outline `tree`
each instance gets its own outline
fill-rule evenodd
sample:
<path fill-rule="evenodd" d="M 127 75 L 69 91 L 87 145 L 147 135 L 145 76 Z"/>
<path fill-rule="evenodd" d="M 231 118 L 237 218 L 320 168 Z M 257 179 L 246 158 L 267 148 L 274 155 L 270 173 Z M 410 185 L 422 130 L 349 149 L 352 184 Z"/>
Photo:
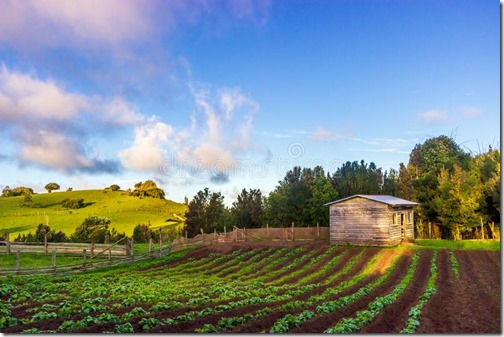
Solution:
<path fill-rule="evenodd" d="M 112 191 L 116 191 L 120 190 L 120 186 L 116 184 L 113 184 L 108 188 Z"/>
<path fill-rule="evenodd" d="M 202 229 L 206 233 L 212 232 L 215 230 L 222 230 L 225 222 L 227 210 L 223 203 L 223 197 L 220 192 L 211 192 L 207 187 L 205 189 L 197 193 L 189 204 L 185 215 L 186 219 L 184 228 L 189 237 L 193 237 L 200 233 Z"/>
<path fill-rule="evenodd" d="M 262 195 L 260 189 L 251 189 L 248 191 L 244 188 L 239 196 L 238 194 L 237 200 L 232 205 L 231 212 L 235 225 L 242 228 L 261 228 L 262 203 Z"/>
<path fill-rule="evenodd" d="M 373 161 L 368 165 L 362 159 L 360 163 L 356 161 L 352 162 L 348 161 L 339 168 L 332 174 L 331 182 L 334 188 L 338 193 L 341 199 L 343 198 L 357 194 L 377 194 L 380 192 L 383 182 L 383 175 L 380 167 L 378 169 Z"/>
<path fill-rule="evenodd" d="M 383 194 L 395 196 L 398 194 L 398 173 L 395 169 L 391 168 L 388 172 L 386 170 L 383 177 L 383 185 L 381 189 L 381 193 Z"/>
<path fill-rule="evenodd" d="M 7 197 L 11 196 L 11 192 L 12 192 L 11 188 L 9 186 L 5 186 L 2 191 L 2 197 Z"/>
<path fill-rule="evenodd" d="M 500 176 L 500 153 L 498 150 L 494 150 L 490 147 L 487 153 L 483 153 L 476 156 L 473 160 L 474 164 L 471 169 L 478 178 L 478 184 L 481 189 L 481 196 L 478 202 L 479 204 L 479 213 L 484 222 L 495 222 L 500 223 L 500 207 L 501 203 Z"/>
<path fill-rule="evenodd" d="M 329 211 L 327 206 L 324 206 L 324 204 L 338 199 L 338 195 L 337 191 L 333 188 L 329 180 L 325 176 L 321 176 L 314 179 L 312 189 L 311 196 L 308 200 L 308 209 L 311 219 L 311 224 L 313 225 L 318 224 L 322 226 L 329 226 Z"/>
<path fill-rule="evenodd" d="M 444 225 L 439 213 L 440 208 L 436 203 L 440 193 L 438 180 L 441 170 L 446 169 L 452 173 L 456 164 L 462 170 L 468 170 L 471 160 L 470 155 L 464 152 L 459 145 L 456 144 L 454 140 L 443 135 L 426 140 L 423 144 L 416 144 L 410 155 L 410 159 L 406 170 L 400 169 L 400 181 L 399 185 L 400 193 L 409 193 L 412 185 L 414 195 L 411 199 L 417 201 L 420 205 L 416 208 L 417 216 L 419 223 L 426 222 L 434 222 L 442 225 L 441 229 L 442 237 L 446 238 L 451 236 L 451 231 L 448 227 Z M 406 184 L 412 184 L 407 187 Z"/>
<path fill-rule="evenodd" d="M 57 183 L 51 182 L 53 183 L 47 183 L 49 184 L 45 185 L 45 189 L 46 189 L 48 193 L 50 193 L 54 190 L 59 190 L 60 188 L 60 187 Z"/>
<path fill-rule="evenodd" d="M 36 237 L 38 242 L 44 242 L 45 238 L 46 234 L 47 236 L 47 241 L 50 242 L 52 241 L 52 235 L 50 227 L 48 225 L 40 224 L 37 227 L 35 234 Z"/>
<path fill-rule="evenodd" d="M 70 237 L 73 242 L 85 242 L 104 243 L 107 234 L 111 235 L 108 230 L 111 220 L 103 217 L 94 216 L 90 216 L 85 219 L 76 229 L 74 233 Z"/>
<path fill-rule="evenodd" d="M 158 188 L 155 182 L 151 180 L 148 180 L 144 182 L 145 183 L 140 182 L 134 185 L 135 188 L 131 193 L 132 196 L 145 197 L 149 197 L 163 199 L 165 198 L 165 193 L 162 189 Z"/>
<path fill-rule="evenodd" d="M 152 232 L 148 225 L 144 224 L 139 224 L 137 225 L 136 225 L 133 231 L 133 238 L 134 242 L 140 243 L 144 243 L 149 242 L 149 241 L 152 237 Z"/>
<path fill-rule="evenodd" d="M 439 192 L 434 201 L 434 205 L 439 215 L 443 229 L 450 232 L 451 237 L 457 240 L 461 240 L 461 232 L 467 231 L 479 225 L 477 210 L 479 206 L 478 201 L 481 194 L 480 190 L 477 185 L 477 177 L 469 172 L 464 171 L 460 166 L 454 164 L 452 172 L 445 168 L 441 169 L 438 177 L 439 187 Z"/>

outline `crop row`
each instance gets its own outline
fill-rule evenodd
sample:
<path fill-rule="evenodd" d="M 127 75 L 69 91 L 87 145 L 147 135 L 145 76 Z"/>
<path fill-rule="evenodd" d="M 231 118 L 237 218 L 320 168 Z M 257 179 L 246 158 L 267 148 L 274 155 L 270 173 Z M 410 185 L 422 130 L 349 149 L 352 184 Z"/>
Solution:
<path fill-rule="evenodd" d="M 165 259 L 136 267 L 70 276 L 43 276 L 23 277 L 11 276 L 0 280 L 0 332 L 106 332 L 177 331 L 187 325 L 187 332 L 213 332 L 228 331 L 274 318 L 266 331 L 275 332 L 287 332 L 315 319 L 339 310 L 365 297 L 385 282 L 396 282 L 390 279 L 399 259 L 404 258 L 405 250 L 346 248 L 326 245 L 315 249 L 303 246 L 288 248 L 283 247 L 243 250 L 235 250 L 229 254 L 211 253 L 199 258 L 184 258 L 185 252 L 178 252 Z M 418 252 L 413 258 L 406 274 L 397 284 L 393 291 L 370 302 L 368 308 L 342 320 L 327 330 L 327 332 L 353 332 L 369 322 L 386 306 L 391 304 L 400 296 L 411 281 L 418 259 Z M 419 324 L 419 312 L 435 290 L 435 255 L 425 292 L 412 310 L 404 332 L 409 332 Z M 383 272 L 379 272 L 385 262 L 388 266 Z M 208 317 L 204 323 L 198 324 L 204 317 Z M 251 307 L 244 315 L 242 309 Z"/>

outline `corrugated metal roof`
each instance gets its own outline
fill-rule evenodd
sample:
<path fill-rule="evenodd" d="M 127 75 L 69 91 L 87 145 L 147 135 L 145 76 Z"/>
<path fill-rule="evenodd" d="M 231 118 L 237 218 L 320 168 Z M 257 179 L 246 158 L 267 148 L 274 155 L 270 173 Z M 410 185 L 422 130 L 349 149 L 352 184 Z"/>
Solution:
<path fill-rule="evenodd" d="M 357 195 L 356 195 L 341 199 L 331 202 L 324 204 L 324 206 L 328 206 L 333 204 L 342 202 L 356 197 L 360 197 L 379 202 L 387 204 L 393 206 L 414 206 L 418 205 L 418 203 L 406 200 L 392 196 L 388 195 L 365 195 L 359 194 Z"/>

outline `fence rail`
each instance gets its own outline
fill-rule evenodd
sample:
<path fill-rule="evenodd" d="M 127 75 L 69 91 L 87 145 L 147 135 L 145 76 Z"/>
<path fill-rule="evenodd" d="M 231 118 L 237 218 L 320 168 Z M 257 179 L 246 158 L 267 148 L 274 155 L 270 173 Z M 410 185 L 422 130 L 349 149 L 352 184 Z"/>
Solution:
<path fill-rule="evenodd" d="M 66 243 L 9 243 L 7 234 L 7 241 L 0 241 L 0 254 L 11 252 L 17 255 L 16 268 L 0 268 L 0 277 L 13 274 L 20 275 L 29 275 L 46 274 L 59 275 L 71 273 L 85 272 L 89 270 L 106 267 L 164 256 L 170 253 L 186 249 L 234 242 L 238 244 L 242 242 L 267 240 L 272 241 L 287 241 L 329 239 L 329 227 L 291 227 L 286 228 L 267 228 L 248 229 L 234 227 L 232 232 L 217 233 L 203 233 L 191 238 L 185 237 L 169 241 L 163 246 L 162 240 L 159 241 L 159 248 L 155 249 L 151 240 L 148 253 L 134 255 L 133 240 L 127 240 L 125 245 L 118 245 L 121 240 L 112 244 Z M 52 254 L 51 266 L 24 268 L 20 268 L 20 256 L 22 252 L 34 252 Z M 83 255 L 83 263 L 56 266 L 56 253 L 78 253 Z M 93 258 L 108 251 L 108 259 L 97 260 Z"/>
<path fill-rule="evenodd" d="M 48 254 L 54 250 L 58 253 L 81 254 L 83 249 L 87 250 L 91 253 L 91 257 L 95 257 L 95 252 L 105 252 L 113 256 L 126 256 L 127 250 L 125 245 L 119 245 L 113 246 L 109 244 L 74 243 L 17 243 L 19 242 L 9 243 L 5 241 L 0 241 L 0 254 L 8 254 L 19 251 L 23 253 L 43 253 Z"/>

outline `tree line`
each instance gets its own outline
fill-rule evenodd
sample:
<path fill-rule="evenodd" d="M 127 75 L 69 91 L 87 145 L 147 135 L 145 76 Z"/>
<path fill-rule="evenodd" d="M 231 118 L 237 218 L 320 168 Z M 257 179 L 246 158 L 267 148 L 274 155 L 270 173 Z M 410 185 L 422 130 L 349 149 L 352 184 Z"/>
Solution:
<path fill-rule="evenodd" d="M 224 227 L 230 229 L 234 226 L 242 228 L 278 227 L 297 226 L 329 226 L 329 211 L 325 203 L 357 194 L 386 194 L 417 202 L 419 206 L 415 208 L 415 237 L 428 237 L 430 224 L 434 224 L 439 228 L 441 238 L 457 239 L 487 237 L 499 237 L 500 201 L 500 151 L 491 147 L 484 153 L 472 154 L 466 152 L 451 138 L 443 135 L 429 139 L 413 148 L 407 164 L 400 163 L 398 170 L 391 168 L 385 171 L 372 162 L 368 164 L 363 160 L 343 163 L 335 172 L 325 172 L 321 165 L 311 168 L 293 167 L 267 196 L 262 195 L 260 190 L 244 188 L 230 207 L 224 206 L 224 197 L 220 192 L 212 191 L 206 188 L 198 192 L 188 204 L 184 229 L 189 237 L 193 237 L 202 232 L 224 231 Z"/>

